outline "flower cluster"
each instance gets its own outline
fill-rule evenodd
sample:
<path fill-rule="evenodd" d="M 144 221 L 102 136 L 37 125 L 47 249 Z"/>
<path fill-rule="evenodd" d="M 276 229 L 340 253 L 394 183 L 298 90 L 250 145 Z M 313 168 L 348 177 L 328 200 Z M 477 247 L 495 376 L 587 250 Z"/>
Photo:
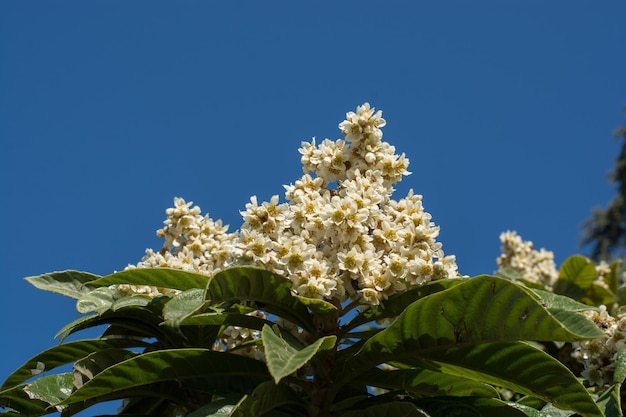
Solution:
<path fill-rule="evenodd" d="M 236 254 L 235 247 L 237 239 L 237 233 L 227 233 L 228 226 L 223 226 L 221 220 L 213 221 L 208 215 L 202 216 L 199 206 L 192 206 L 193 202 L 186 202 L 181 198 L 174 198 L 174 207 L 166 210 L 167 219 L 164 223 L 165 227 L 157 231 L 157 236 L 164 238 L 165 242 L 163 248 L 156 254 L 149 249 L 140 266 L 147 267 L 169 267 L 209 274 L 222 268 L 229 263 Z"/>
<path fill-rule="evenodd" d="M 597 264 L 595 265 L 596 273 L 596 277 L 594 281 L 593 280 L 593 285 L 601 286 L 608 290 L 609 288 L 606 280 L 608 275 L 611 274 L 612 270 L 611 266 L 607 262 L 602 260 Z M 623 275 L 622 278 L 623 281 Z"/>
<path fill-rule="evenodd" d="M 148 250 L 139 267 L 173 267 L 211 275 L 217 271 L 232 264 L 248 263 L 262 266 L 288 277 L 293 282 L 293 291 L 301 296 L 343 302 L 349 298 L 358 300 L 364 305 L 376 305 L 392 294 L 431 280 L 458 276 L 455 256 L 444 256 L 441 243 L 436 240 L 440 231 L 422 205 L 422 197 L 410 191 L 406 197 L 396 201 L 392 199 L 393 185 L 409 174 L 407 170 L 409 162 L 404 154 L 398 155 L 394 147 L 383 141 L 381 128 L 386 124 L 381 111 L 376 111 L 366 103 L 347 115 L 346 120 L 338 125 L 345 139 L 303 142 L 300 151 L 304 175 L 293 184 L 285 186 L 285 202 L 280 204 L 278 195 L 261 204 L 254 195 L 242 212 L 243 224 L 237 233 L 227 234 L 227 228 L 205 216 L 201 217 L 199 208 L 178 198 L 174 201 L 175 207 L 168 210 L 164 228 L 157 232 L 166 242 L 159 252 Z"/>
<path fill-rule="evenodd" d="M 146 297 L 153 298 L 162 295 L 175 295 L 181 292 L 179 290 L 167 288 L 143 285 L 121 284 L 117 285 L 112 285 L 110 288 L 115 291 L 114 298 L 121 298 L 134 295 L 142 295 Z"/>
<path fill-rule="evenodd" d="M 558 273 L 554 259 L 554 253 L 545 249 L 535 250 L 531 241 L 525 241 L 514 231 L 508 231 L 500 234 L 500 240 L 502 244 L 502 253 L 496 261 L 500 269 L 510 268 L 518 272 L 526 281 L 545 286 L 547 288 L 551 288 L 554 284 L 558 277 Z"/>
<path fill-rule="evenodd" d="M 181 198 L 174 198 L 174 207 L 166 210 L 167 218 L 164 222 L 165 226 L 157 231 L 157 236 L 162 238 L 166 241 L 160 251 L 156 252 L 149 248 L 141 262 L 136 265 L 129 265 L 126 269 L 139 268 L 173 268 L 210 275 L 233 262 L 233 257 L 237 255 L 236 245 L 238 233 L 227 233 L 228 226 L 223 226 L 221 220 L 213 221 L 208 215 L 202 216 L 199 206 L 192 206 L 193 202 L 187 202 Z M 118 286 L 117 291 L 125 296 L 130 291 L 140 294 L 146 294 L 154 296 L 171 293 L 166 290 L 158 288 L 143 286 L 133 286 L 127 287 Z"/>
<path fill-rule="evenodd" d="M 213 347 L 217 351 L 229 351 L 236 354 L 253 358 L 264 361 L 265 357 L 263 346 L 254 342 L 260 340 L 260 332 L 245 327 L 235 326 L 227 326 L 222 331 Z M 247 314 L 251 316 L 267 320 L 267 316 L 262 311 L 255 311 Z"/>
<path fill-rule="evenodd" d="M 621 314 L 616 317 L 609 315 L 605 306 L 601 306 L 598 310 L 585 311 L 583 314 L 595 323 L 606 335 L 606 337 L 573 343 L 574 350 L 572 356 L 582 362 L 584 369 L 581 374 L 591 385 L 603 386 L 612 383 L 618 351 L 626 347 L 626 314 Z"/>

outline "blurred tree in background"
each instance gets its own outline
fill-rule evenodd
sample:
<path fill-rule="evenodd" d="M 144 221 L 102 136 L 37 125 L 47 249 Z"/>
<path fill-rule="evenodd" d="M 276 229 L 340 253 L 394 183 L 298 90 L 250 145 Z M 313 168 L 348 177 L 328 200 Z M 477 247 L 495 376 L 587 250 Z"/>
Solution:
<path fill-rule="evenodd" d="M 617 184 L 617 195 L 604 210 L 597 208 L 593 210 L 591 217 L 584 224 L 582 243 L 585 246 L 591 244 L 590 255 L 595 261 L 606 260 L 617 257 L 622 257 L 622 251 L 626 244 L 626 123 L 614 131 L 614 136 L 618 139 L 623 138 L 621 151 L 617 159 L 615 168 L 611 175 L 611 181 Z"/>

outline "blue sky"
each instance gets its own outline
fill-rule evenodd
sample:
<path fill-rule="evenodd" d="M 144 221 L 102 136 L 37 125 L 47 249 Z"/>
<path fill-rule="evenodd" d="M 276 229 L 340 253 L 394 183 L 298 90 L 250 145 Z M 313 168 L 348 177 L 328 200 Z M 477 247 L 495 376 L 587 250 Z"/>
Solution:
<path fill-rule="evenodd" d="M 238 229 L 241 222 L 239 214 L 252 194 L 265 201 L 301 176 L 298 148 L 303 140 L 341 137 L 337 124 L 364 101 L 383 111 L 385 139 L 410 158 L 412 174 L 397 185 L 396 199 L 412 188 L 424 197 L 424 206 L 440 227 L 445 253 L 455 254 L 462 274 L 493 273 L 499 250 L 499 233 L 510 229 L 555 253 L 557 262 L 578 251 L 581 226 L 594 206 L 605 206 L 615 193 L 607 177 L 621 146 L 611 132 L 625 122 L 622 109 L 626 102 L 626 2 L 614 0 L 600 2 L 570 1 L 315 2 L 81 2 L 35 2 L 11 0 L 0 2 L 0 152 L 3 244 L 0 265 L 6 295 L 0 307 L 3 359 L 0 363 L 0 380 L 34 354 L 56 343 L 52 336 L 64 325 L 78 316 L 71 300 L 32 288 L 21 278 L 55 270 L 78 269 L 104 275 L 139 261 L 147 247 L 160 248 L 156 234 L 175 195 L 193 201 L 212 216 Z"/>

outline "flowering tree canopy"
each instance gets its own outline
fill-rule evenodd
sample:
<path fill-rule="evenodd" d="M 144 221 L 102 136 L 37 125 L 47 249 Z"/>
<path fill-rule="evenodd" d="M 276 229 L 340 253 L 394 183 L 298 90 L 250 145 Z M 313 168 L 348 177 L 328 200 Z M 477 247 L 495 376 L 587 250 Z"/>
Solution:
<path fill-rule="evenodd" d="M 315 416 L 380 417 L 392 415 L 424 417 L 481 416 L 530 417 L 583 415 L 588 417 L 621 416 L 621 385 L 625 375 L 624 330 L 617 264 L 594 265 L 589 259 L 573 255 L 557 271 L 551 251 L 537 250 L 513 231 L 502 234 L 503 252 L 496 275 L 460 276 L 454 256 L 446 256 L 438 239 L 439 229 L 422 206 L 422 197 L 412 191 L 395 201 L 392 187 L 408 174 L 408 158 L 382 139 L 383 114 L 365 103 L 338 125 L 344 139 L 305 143 L 300 148 L 303 175 L 285 188 L 285 203 L 276 196 L 260 204 L 254 196 L 245 207 L 241 229 L 233 232 L 181 198 L 176 198 L 158 235 L 165 240 L 159 251 L 149 249 L 139 263 L 105 277 L 78 271 L 55 272 L 26 278 L 35 287 L 74 298 L 81 317 L 58 331 L 62 343 L 35 356 L 7 377 L 0 389 L 0 405 L 5 416 L 39 416 L 58 411 L 68 417 L 101 402 L 122 398 L 119 414 L 135 416 Z M 101 337 L 70 341 L 72 333 L 104 325 Z"/>

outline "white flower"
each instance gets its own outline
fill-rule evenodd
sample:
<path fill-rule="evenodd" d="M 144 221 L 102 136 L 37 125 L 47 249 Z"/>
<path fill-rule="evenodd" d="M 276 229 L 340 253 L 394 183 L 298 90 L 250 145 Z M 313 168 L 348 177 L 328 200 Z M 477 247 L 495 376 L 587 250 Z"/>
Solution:
<path fill-rule="evenodd" d="M 272 242 L 268 237 L 256 230 L 245 229 L 240 231 L 240 242 L 243 257 L 250 259 L 257 263 L 265 265 L 269 263 L 271 258 Z"/>
<path fill-rule="evenodd" d="M 382 110 L 374 113 L 375 109 L 370 107 L 369 103 L 364 103 L 362 106 L 358 106 L 356 113 L 350 111 L 346 115 L 346 120 L 338 125 L 347 140 L 356 144 L 363 139 L 369 139 L 374 136 L 374 144 L 382 138 L 382 132 L 379 130 L 386 125 L 386 121 L 382 117 Z"/>
<path fill-rule="evenodd" d="M 610 381 L 606 380 L 602 370 L 598 369 L 600 368 L 596 365 L 587 367 L 581 372 L 581 376 L 591 383 L 591 385 L 603 386 Z"/>
<path fill-rule="evenodd" d="M 373 288 L 365 288 L 360 291 L 360 294 L 362 298 L 365 303 L 374 306 L 379 305 L 382 298 L 382 296 L 381 292 Z"/>
<path fill-rule="evenodd" d="M 352 246 L 348 252 L 341 252 L 337 253 L 338 265 L 341 270 L 348 271 L 354 274 L 358 274 L 363 271 L 363 267 L 366 263 L 365 254 L 361 250 L 360 246 Z"/>
<path fill-rule="evenodd" d="M 285 204 L 278 205 L 279 197 L 275 194 L 269 202 L 263 202 L 259 207 L 256 196 L 251 196 L 250 203 L 246 204 L 246 211 L 240 212 L 244 221 L 242 228 L 249 228 L 261 230 L 265 234 L 274 236 L 279 235 L 283 228 L 283 223 L 285 219 L 285 214 L 288 209 Z"/>
<path fill-rule="evenodd" d="M 584 369 L 581 375 L 592 385 L 603 386 L 612 382 L 615 369 L 618 352 L 626 346 L 626 314 L 622 313 L 616 317 L 611 316 L 607 311 L 606 306 L 602 305 L 596 310 L 591 310 L 583 312 L 586 317 L 595 323 L 597 327 L 605 333 L 605 337 L 573 343 L 574 352 L 571 355 L 583 364 Z"/>
<path fill-rule="evenodd" d="M 276 243 L 274 248 L 279 255 L 278 264 L 285 268 L 287 271 L 292 273 L 303 268 L 308 260 L 313 256 L 316 251 L 315 246 L 306 242 L 301 236 L 293 236 L 290 238 L 283 238 L 278 242 Z"/>

